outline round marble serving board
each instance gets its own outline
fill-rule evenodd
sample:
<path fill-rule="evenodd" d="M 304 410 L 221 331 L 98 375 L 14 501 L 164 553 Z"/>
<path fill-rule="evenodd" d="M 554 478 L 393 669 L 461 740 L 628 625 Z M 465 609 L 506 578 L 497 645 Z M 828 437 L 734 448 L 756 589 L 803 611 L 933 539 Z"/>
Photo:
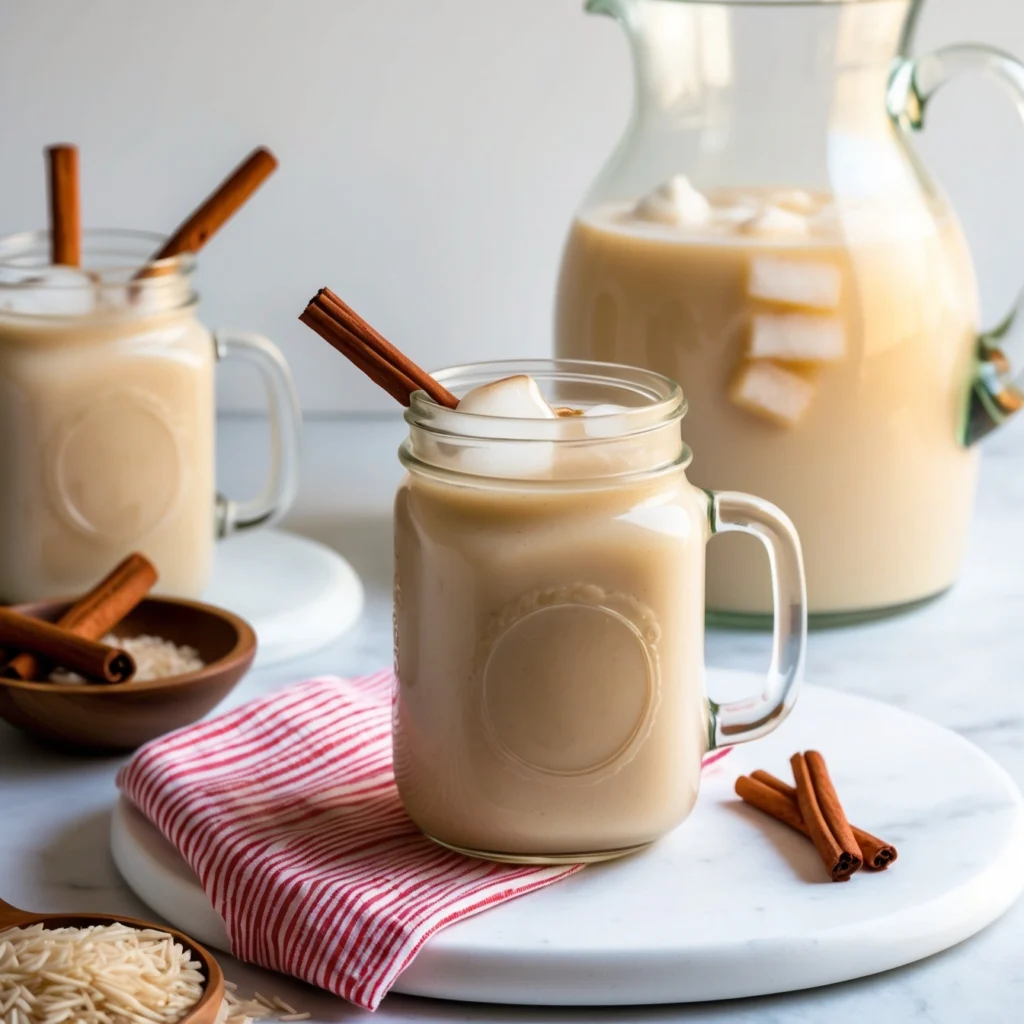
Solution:
<path fill-rule="evenodd" d="M 228 538 L 216 544 L 213 574 L 202 597 L 205 602 L 230 610 L 250 623 L 257 635 L 258 645 L 255 667 L 265 667 L 307 654 L 334 642 L 354 624 L 362 610 L 364 598 L 362 583 L 351 565 L 336 551 L 318 542 L 279 530 L 262 529 Z"/>
<path fill-rule="evenodd" d="M 1004 913 L 1024 886 L 1024 801 L 1010 777 L 983 752 L 953 732 L 884 704 L 818 687 L 806 687 L 791 718 L 772 736 L 736 751 L 706 771 L 698 806 L 686 823 L 654 847 L 629 859 L 589 867 L 576 876 L 458 923 L 431 938 L 394 987 L 398 992 L 439 998 L 520 1004 L 575 1005 L 651 1004 L 745 997 L 808 988 L 869 975 L 920 959 L 964 940 Z M 738 802 L 731 789 L 736 775 L 760 767 L 789 778 L 788 756 L 809 747 L 823 751 L 852 822 L 897 844 L 900 860 L 885 873 L 861 872 L 845 885 L 828 882 L 818 855 L 808 840 Z M 115 861 L 132 890 L 173 925 L 218 949 L 230 948 L 224 927 L 186 864 L 150 823 L 122 799 L 112 818 L 112 845 Z M 739 692 L 759 689 L 762 680 L 748 677 Z M 721 677 L 709 680 L 712 692 L 721 693 Z M 740 673 L 729 673 L 732 693 Z"/>

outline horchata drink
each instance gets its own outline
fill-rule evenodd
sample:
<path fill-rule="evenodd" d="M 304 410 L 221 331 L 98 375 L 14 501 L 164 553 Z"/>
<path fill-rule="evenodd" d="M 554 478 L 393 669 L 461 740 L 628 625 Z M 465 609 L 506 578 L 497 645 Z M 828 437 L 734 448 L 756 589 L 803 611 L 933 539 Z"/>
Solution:
<path fill-rule="evenodd" d="M 685 406 L 678 385 L 647 371 L 564 361 L 472 366 L 440 373 L 437 379 L 461 399 L 456 409 L 443 408 L 418 391 L 407 414 L 411 432 L 400 454 L 407 471 L 395 503 L 395 642 L 398 683 L 394 717 L 394 760 L 399 791 L 411 817 L 429 836 L 451 847 L 499 859 L 554 860 L 613 856 L 653 842 L 687 817 L 697 796 L 702 756 L 711 748 L 759 735 L 778 724 L 794 698 L 802 660 L 804 613 L 799 546 L 788 520 L 761 500 L 740 494 L 708 495 L 686 479 L 690 455 L 679 434 Z M 756 533 L 775 552 L 778 656 L 765 697 L 712 711 L 704 691 L 704 550 L 711 533 L 735 529 Z"/>
<path fill-rule="evenodd" d="M 557 348 L 560 355 L 647 366 L 681 382 L 690 403 L 683 434 L 696 453 L 691 478 L 701 486 L 742 488 L 763 495 L 785 510 L 799 530 L 806 558 L 810 612 L 847 613 L 900 605 L 938 593 L 953 583 L 961 557 L 972 504 L 977 455 L 960 441 L 974 356 L 975 295 L 967 250 L 953 217 L 919 207 L 887 208 L 793 189 L 697 191 L 684 177 L 675 177 L 636 202 L 600 205 L 582 212 L 571 228 L 563 260 L 557 310 Z M 715 612 L 765 614 L 772 604 L 767 570 L 751 563 L 749 540 L 737 537 L 714 547 L 708 561 L 708 607 Z"/>

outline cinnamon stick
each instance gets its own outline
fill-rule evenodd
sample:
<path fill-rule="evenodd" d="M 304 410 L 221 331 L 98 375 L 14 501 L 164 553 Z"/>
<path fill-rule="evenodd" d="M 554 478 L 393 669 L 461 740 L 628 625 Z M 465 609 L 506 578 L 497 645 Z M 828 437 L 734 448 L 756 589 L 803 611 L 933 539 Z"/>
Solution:
<path fill-rule="evenodd" d="M 185 253 L 197 253 L 213 235 L 251 196 L 279 165 L 275 156 L 264 146 L 255 150 L 225 179 L 209 197 L 178 226 L 160 250 L 151 257 L 150 263 Z M 140 271 L 137 277 L 147 276 L 154 271 L 148 265 Z"/>
<path fill-rule="evenodd" d="M 98 640 L 123 619 L 141 601 L 157 580 L 156 569 L 149 560 L 139 553 L 133 553 L 126 558 L 95 587 L 69 608 L 56 623 L 59 628 L 76 636 L 91 640 Z M 50 667 L 30 649 L 11 656 L 1 673 L 9 678 L 30 679 L 42 679 L 49 675 Z"/>
<path fill-rule="evenodd" d="M 127 681 L 135 672 L 134 660 L 126 652 L 99 642 L 76 635 L 56 625 L 24 615 L 7 608 L 0 608 L 0 642 L 31 651 L 50 664 L 71 670 L 89 680 L 102 683 L 117 683 Z M 7 678 L 20 678 L 7 670 L 11 666 L 6 666 L 0 673 Z"/>
<path fill-rule="evenodd" d="M 323 288 L 318 295 L 321 307 L 359 339 L 374 354 L 392 366 L 398 374 L 411 380 L 417 388 L 424 391 L 438 404 L 452 408 L 458 405 L 457 398 L 385 338 L 329 288 Z"/>
<path fill-rule="evenodd" d="M 811 839 L 830 873 L 833 881 L 845 881 L 862 866 L 863 857 L 850 828 L 820 754 L 811 750 L 807 755 L 797 753 L 790 759 L 797 793 L 797 802 Z"/>
<path fill-rule="evenodd" d="M 423 390 L 438 404 L 450 408 L 458 406 L 457 398 L 386 339 L 328 288 L 322 288 L 307 305 L 299 319 L 326 340 L 401 404 L 408 406 L 414 391 Z"/>
<path fill-rule="evenodd" d="M 853 835 L 863 855 L 865 868 L 877 871 L 884 870 L 899 857 L 895 846 L 856 826 L 850 825 Z M 799 818 L 799 824 L 794 824 L 781 814 L 776 813 L 769 806 L 762 806 L 757 802 L 758 792 L 754 791 L 754 799 L 748 799 L 739 792 L 739 780 L 737 780 L 737 793 L 746 801 L 808 835 L 808 833 L 796 802 L 796 789 L 764 770 L 756 770 L 750 774 L 751 779 L 786 797 L 790 801 Z"/>
<path fill-rule="evenodd" d="M 318 333 L 384 390 L 401 403 L 407 405 L 409 396 L 418 389 L 415 382 L 377 353 L 360 344 L 358 337 L 332 319 L 324 309 L 310 303 L 299 319 Z"/>
<path fill-rule="evenodd" d="M 744 801 L 807 836 L 809 832 L 794 798 L 790 798 L 761 781 L 756 772 L 749 776 L 741 776 L 737 778 L 734 788 L 737 795 Z"/>
<path fill-rule="evenodd" d="M 81 242 L 78 155 L 77 147 L 66 143 L 47 147 L 49 216 L 50 224 L 51 264 L 78 267 L 81 262 Z"/>

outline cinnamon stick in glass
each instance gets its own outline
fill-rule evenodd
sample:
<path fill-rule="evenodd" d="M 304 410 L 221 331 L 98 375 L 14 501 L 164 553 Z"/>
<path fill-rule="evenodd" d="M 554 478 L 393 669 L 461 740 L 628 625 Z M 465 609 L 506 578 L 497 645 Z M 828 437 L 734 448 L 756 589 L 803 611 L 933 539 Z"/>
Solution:
<path fill-rule="evenodd" d="M 0 607 L 0 642 L 25 650 L 31 651 L 46 663 L 73 671 L 88 681 L 111 684 L 128 681 L 134 674 L 135 664 L 131 656 L 124 651 L 97 641 L 78 636 L 56 625 Z M 8 671 L 8 665 L 0 673 L 7 678 L 21 678 Z"/>
<path fill-rule="evenodd" d="M 251 196 L 279 165 L 276 158 L 266 147 L 258 147 L 219 185 L 215 191 L 178 226 L 161 249 L 150 258 L 151 263 L 185 253 L 197 253 L 223 225 Z M 146 266 L 135 276 L 144 277 L 156 272 L 151 266 Z"/>
<path fill-rule="evenodd" d="M 48 190 L 51 256 L 51 264 L 78 267 L 81 262 L 81 242 L 78 155 L 77 147 L 67 144 L 59 144 L 47 148 L 48 176 Z"/>
<path fill-rule="evenodd" d="M 157 580 L 157 570 L 146 557 L 134 552 L 126 558 L 96 586 L 69 608 L 56 623 L 57 627 L 76 636 L 91 640 L 98 640 L 123 619 L 142 600 Z M 38 657 L 36 652 L 29 649 L 11 656 L 0 672 L 3 676 L 25 680 L 46 678 L 53 667 L 45 664 L 48 659 Z M 6 647 L 18 650 L 17 645 L 1 642 Z"/>
<path fill-rule="evenodd" d="M 399 403 L 407 405 L 409 397 L 417 388 L 415 382 L 377 353 L 362 345 L 357 337 L 336 321 L 322 308 L 311 302 L 300 317 L 300 321 L 313 329 Z"/>
<path fill-rule="evenodd" d="M 321 288 L 298 318 L 322 337 L 400 403 L 408 407 L 414 391 L 423 390 L 438 404 L 453 409 L 459 404 L 455 396 L 386 339 L 328 288 Z"/>
<path fill-rule="evenodd" d="M 763 770 L 756 770 L 751 773 L 751 779 L 782 795 L 791 802 L 799 818 L 799 824 L 794 824 L 784 815 L 789 813 L 784 808 L 781 814 L 758 802 L 765 799 L 754 789 L 752 799 L 739 792 L 739 780 L 737 780 L 737 792 L 744 800 L 808 835 L 806 827 L 796 805 L 796 789 L 783 781 Z M 877 871 L 884 870 L 899 857 L 895 846 L 852 824 L 851 829 L 864 858 L 864 867 Z M 775 807 L 781 806 L 769 797 L 768 802 Z"/>

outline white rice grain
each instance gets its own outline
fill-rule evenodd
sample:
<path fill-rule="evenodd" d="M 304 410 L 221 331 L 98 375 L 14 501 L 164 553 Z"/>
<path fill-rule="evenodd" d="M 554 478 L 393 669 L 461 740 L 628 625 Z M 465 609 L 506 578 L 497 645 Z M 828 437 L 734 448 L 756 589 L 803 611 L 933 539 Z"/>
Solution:
<path fill-rule="evenodd" d="M 119 648 L 131 655 L 136 665 L 136 671 L 131 682 L 144 682 L 184 675 L 198 670 L 206 666 L 196 649 L 186 645 L 178 645 L 171 641 L 156 636 L 145 634 L 134 637 L 119 638 L 111 634 L 104 636 L 102 642 Z M 76 674 L 63 669 L 56 669 L 50 675 L 50 681 L 66 685 L 82 684 L 86 681 Z"/>
<path fill-rule="evenodd" d="M 168 933 L 153 929 L 135 929 L 118 923 L 104 926 L 44 929 L 41 925 L 0 930 L 0 1024 L 175 1024 L 202 998 L 204 981 L 199 962 Z M 298 1021 L 310 1018 L 278 998 L 271 1000 L 255 992 L 252 1000 L 238 997 L 234 983 L 225 981 L 225 995 L 217 1017 L 218 1024 L 249 1024 L 264 1020 Z"/>

